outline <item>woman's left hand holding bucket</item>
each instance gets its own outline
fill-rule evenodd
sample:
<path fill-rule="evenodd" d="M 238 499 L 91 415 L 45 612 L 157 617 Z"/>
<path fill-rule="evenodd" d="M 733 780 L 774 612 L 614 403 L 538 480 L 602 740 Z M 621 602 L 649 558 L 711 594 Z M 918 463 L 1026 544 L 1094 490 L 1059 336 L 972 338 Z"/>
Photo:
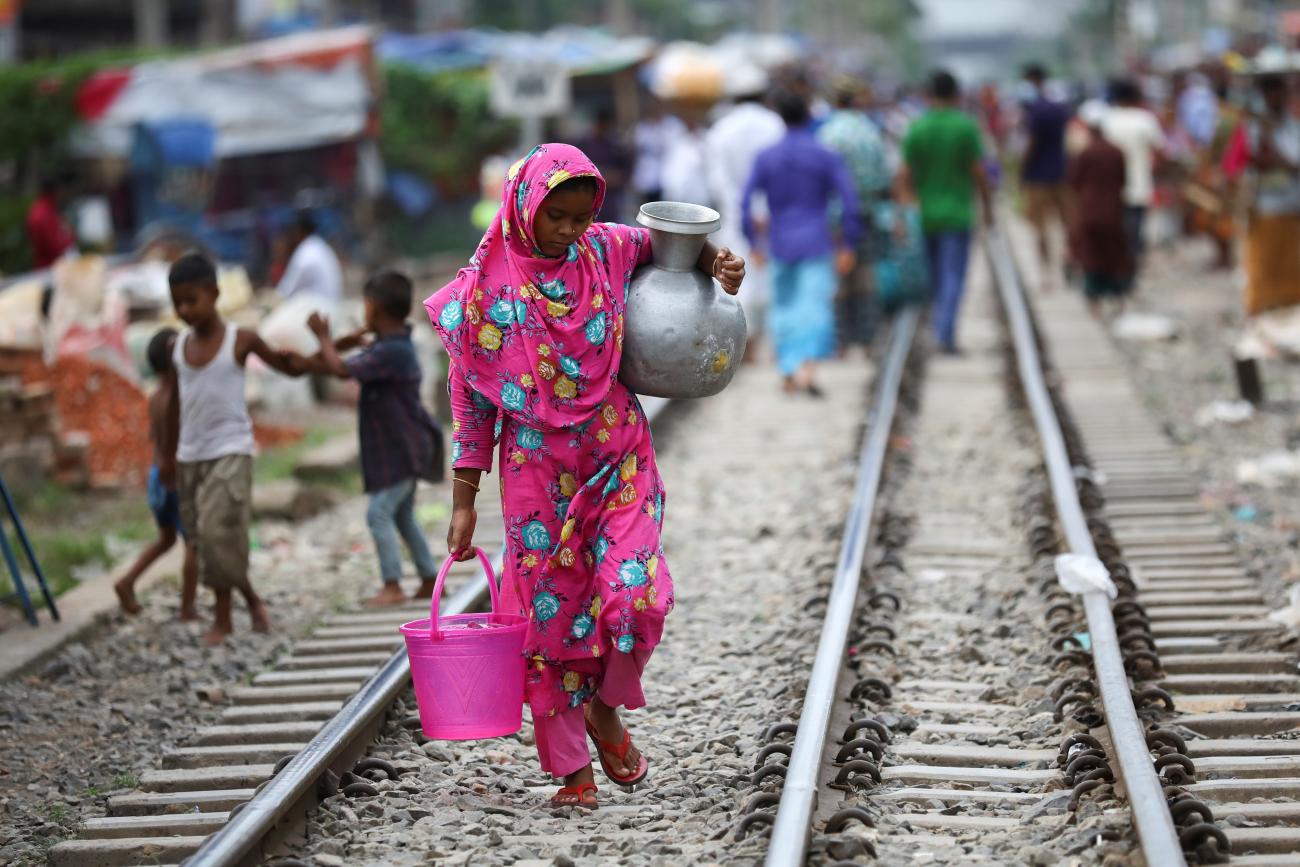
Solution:
<path fill-rule="evenodd" d="M 475 555 L 473 540 L 477 517 L 475 502 L 482 470 L 472 469 L 455 469 L 453 473 L 453 509 L 447 536 L 448 552 L 455 559 L 460 562 L 471 560 Z"/>

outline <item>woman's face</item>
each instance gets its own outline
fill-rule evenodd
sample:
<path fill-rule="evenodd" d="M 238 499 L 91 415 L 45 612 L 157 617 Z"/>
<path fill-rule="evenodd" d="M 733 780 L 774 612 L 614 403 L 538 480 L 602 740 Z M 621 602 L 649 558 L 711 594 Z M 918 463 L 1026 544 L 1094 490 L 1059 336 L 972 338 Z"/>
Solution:
<path fill-rule="evenodd" d="M 578 240 L 590 226 L 595 217 L 595 191 L 583 189 L 557 190 L 548 195 L 535 215 L 533 225 L 534 242 L 546 257 L 559 257 L 565 255 L 569 246 Z"/>

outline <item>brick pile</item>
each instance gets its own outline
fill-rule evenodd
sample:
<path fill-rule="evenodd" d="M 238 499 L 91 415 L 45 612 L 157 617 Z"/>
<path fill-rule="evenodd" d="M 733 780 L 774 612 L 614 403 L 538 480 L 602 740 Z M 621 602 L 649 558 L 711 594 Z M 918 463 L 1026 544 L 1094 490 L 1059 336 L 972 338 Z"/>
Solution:
<path fill-rule="evenodd" d="M 84 432 L 62 430 L 54 388 L 47 382 L 27 380 L 27 372 L 40 361 L 38 353 L 0 349 L 0 472 L 9 484 L 22 490 L 37 486 L 50 477 L 75 487 L 84 487 L 90 483 L 89 438 Z"/>

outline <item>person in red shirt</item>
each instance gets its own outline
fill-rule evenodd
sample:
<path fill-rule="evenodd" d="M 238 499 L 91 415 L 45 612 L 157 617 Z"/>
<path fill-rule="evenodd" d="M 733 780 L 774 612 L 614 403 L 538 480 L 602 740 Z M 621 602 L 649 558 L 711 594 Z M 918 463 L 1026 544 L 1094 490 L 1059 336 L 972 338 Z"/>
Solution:
<path fill-rule="evenodd" d="M 27 233 L 32 252 L 33 268 L 48 268 L 73 245 L 73 236 L 60 212 L 64 191 L 64 184 L 56 178 L 45 178 L 41 184 L 40 193 L 31 206 L 26 217 Z"/>

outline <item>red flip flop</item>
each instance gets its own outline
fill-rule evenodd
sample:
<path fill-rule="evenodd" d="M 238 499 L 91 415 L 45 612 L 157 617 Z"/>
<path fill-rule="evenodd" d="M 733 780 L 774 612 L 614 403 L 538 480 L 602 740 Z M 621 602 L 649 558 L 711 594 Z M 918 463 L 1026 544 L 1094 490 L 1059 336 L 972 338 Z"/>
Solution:
<path fill-rule="evenodd" d="M 615 746 L 601 739 L 591 722 L 586 720 L 586 730 L 596 747 L 600 763 L 605 774 L 612 781 L 622 786 L 632 786 L 643 780 L 648 772 L 648 763 L 644 755 L 640 755 L 638 764 L 633 773 L 621 777 L 615 773 L 606 758 L 607 754 L 612 755 L 625 766 L 627 754 L 632 745 L 630 731 L 624 726 L 624 734 L 621 743 Z"/>
<path fill-rule="evenodd" d="M 581 783 L 571 786 L 561 787 L 550 800 L 550 806 L 554 808 L 574 806 L 585 809 L 597 809 L 599 806 L 598 802 L 587 802 L 583 801 L 583 796 L 588 790 L 595 796 L 599 791 L 594 783 Z M 572 798 L 574 800 L 560 800 L 560 799 Z"/>

